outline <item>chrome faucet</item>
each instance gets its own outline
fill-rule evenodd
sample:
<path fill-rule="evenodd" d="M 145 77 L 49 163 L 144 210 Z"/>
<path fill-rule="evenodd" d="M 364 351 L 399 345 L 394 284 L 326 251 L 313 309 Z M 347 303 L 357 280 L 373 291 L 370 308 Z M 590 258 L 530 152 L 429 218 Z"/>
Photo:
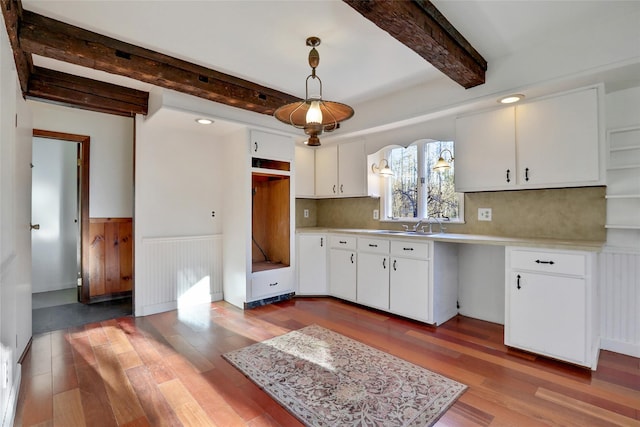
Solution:
<path fill-rule="evenodd" d="M 418 230 L 418 229 L 422 223 L 422 220 L 419 220 L 413 227 L 413 232 L 417 232 Z"/>
<path fill-rule="evenodd" d="M 433 218 L 439 226 L 440 233 L 444 233 L 446 229 L 438 218 L 434 216 L 430 216 L 428 217 L 429 225 L 429 233 L 432 233 L 432 222 L 430 221 L 429 220 Z"/>

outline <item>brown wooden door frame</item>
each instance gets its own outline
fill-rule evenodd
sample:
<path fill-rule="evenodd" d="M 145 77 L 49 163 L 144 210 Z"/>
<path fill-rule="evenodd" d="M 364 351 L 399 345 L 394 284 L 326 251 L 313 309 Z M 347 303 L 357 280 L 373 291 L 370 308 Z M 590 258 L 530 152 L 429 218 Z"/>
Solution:
<path fill-rule="evenodd" d="M 90 158 L 90 137 L 85 135 L 81 135 L 50 131 L 38 129 L 33 129 L 33 137 L 46 138 L 72 142 L 80 144 L 78 152 L 79 156 L 78 173 L 80 208 L 80 235 L 81 267 L 82 283 L 80 295 L 80 302 L 85 303 L 89 303 L 89 249 L 89 199 L 90 195 L 89 188 Z"/>

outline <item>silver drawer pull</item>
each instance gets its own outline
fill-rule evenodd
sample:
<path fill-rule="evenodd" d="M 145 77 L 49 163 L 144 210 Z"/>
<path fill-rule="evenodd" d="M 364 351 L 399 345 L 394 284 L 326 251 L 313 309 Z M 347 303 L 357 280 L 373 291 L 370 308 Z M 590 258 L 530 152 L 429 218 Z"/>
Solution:
<path fill-rule="evenodd" d="M 369 247 L 376 247 L 377 249 L 378 245 L 376 244 L 368 244 Z"/>
<path fill-rule="evenodd" d="M 269 285 L 270 287 L 277 286 L 278 284 L 278 282 L 274 282 L 276 283 L 270 283 Z"/>
<path fill-rule="evenodd" d="M 411 247 L 404 247 L 403 250 L 406 251 L 412 251 L 415 249 Z"/>
<path fill-rule="evenodd" d="M 535 262 L 539 264 L 548 264 L 553 265 L 555 264 L 554 261 L 550 261 L 536 260 Z"/>
<path fill-rule="evenodd" d="M 347 244 L 347 241 L 339 241 L 340 244 Z"/>

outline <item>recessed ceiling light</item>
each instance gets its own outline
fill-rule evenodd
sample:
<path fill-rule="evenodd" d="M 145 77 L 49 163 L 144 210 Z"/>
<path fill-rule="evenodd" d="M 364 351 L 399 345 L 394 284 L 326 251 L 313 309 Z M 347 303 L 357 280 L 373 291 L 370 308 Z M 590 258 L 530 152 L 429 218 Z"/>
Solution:
<path fill-rule="evenodd" d="M 213 123 L 213 120 L 205 118 L 199 118 L 195 120 L 197 123 L 205 125 L 208 125 Z"/>
<path fill-rule="evenodd" d="M 508 104 L 517 102 L 521 100 L 525 97 L 523 94 L 513 94 L 500 98 L 498 101 L 499 103 Z"/>

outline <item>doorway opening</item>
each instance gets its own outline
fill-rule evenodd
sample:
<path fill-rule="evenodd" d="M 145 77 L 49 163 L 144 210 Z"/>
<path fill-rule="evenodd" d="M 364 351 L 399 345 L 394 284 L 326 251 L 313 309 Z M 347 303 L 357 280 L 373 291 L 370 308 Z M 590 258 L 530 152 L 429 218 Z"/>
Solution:
<path fill-rule="evenodd" d="M 95 300 L 90 293 L 90 244 L 89 187 L 90 165 L 90 136 L 33 129 L 32 181 L 32 274 L 33 334 L 41 333 L 132 314 L 131 300 L 106 301 L 92 304 Z"/>
<path fill-rule="evenodd" d="M 88 293 L 83 285 L 87 280 L 88 273 L 85 268 L 88 264 L 83 248 L 87 245 L 89 226 L 89 205 L 90 137 L 88 136 L 33 129 L 32 192 L 32 221 L 34 229 L 32 236 L 32 273 L 34 293 L 76 287 L 76 301 L 88 303 Z"/>

